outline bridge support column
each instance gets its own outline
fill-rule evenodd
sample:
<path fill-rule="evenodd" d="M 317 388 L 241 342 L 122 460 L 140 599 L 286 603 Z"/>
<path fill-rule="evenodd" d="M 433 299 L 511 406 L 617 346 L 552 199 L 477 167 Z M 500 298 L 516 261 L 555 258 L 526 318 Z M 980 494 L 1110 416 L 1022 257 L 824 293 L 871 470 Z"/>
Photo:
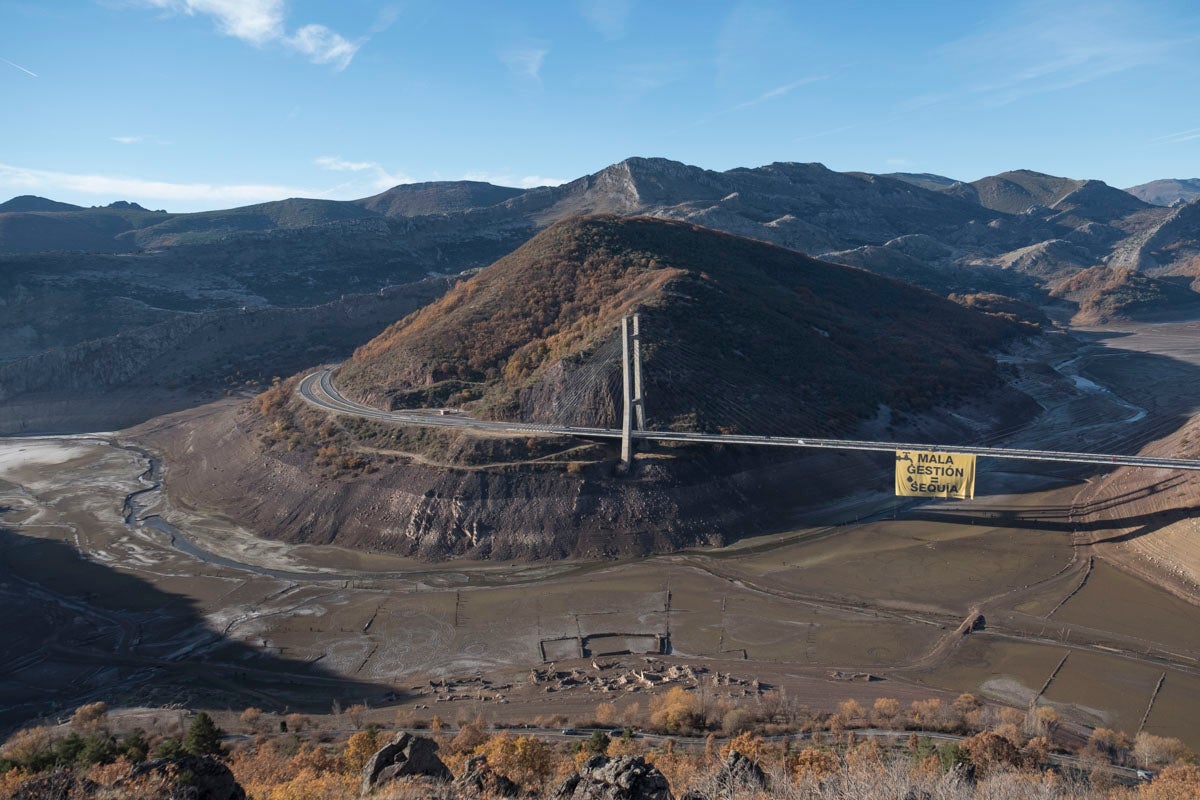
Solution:
<path fill-rule="evenodd" d="M 632 315 L 632 329 L 633 351 L 632 357 L 635 422 L 636 429 L 640 431 L 646 430 L 645 423 L 644 388 L 642 376 L 640 327 L 640 315 L 636 313 Z"/>
<path fill-rule="evenodd" d="M 630 317 L 622 317 L 622 427 L 621 450 L 621 468 L 627 470 L 631 467 L 632 459 L 632 446 L 633 390 L 631 379 L 631 342 Z"/>

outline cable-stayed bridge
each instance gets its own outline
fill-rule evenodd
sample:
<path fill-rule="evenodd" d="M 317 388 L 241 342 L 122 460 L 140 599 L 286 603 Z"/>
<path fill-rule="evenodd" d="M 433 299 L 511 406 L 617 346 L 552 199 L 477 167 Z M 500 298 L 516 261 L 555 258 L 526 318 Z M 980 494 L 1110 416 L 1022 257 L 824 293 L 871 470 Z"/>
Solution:
<path fill-rule="evenodd" d="M 298 385 L 299 396 L 308 403 L 329 412 L 396 424 L 467 429 L 500 434 L 541 434 L 622 441 L 622 463 L 630 464 L 634 441 L 649 441 L 784 447 L 852 451 L 893 452 L 903 450 L 958 453 L 1001 459 L 1200 471 L 1200 459 L 1027 449 L 960 444 L 953 445 L 771 435 L 653 430 L 645 429 L 645 405 L 640 353 L 642 344 L 638 316 L 624 317 L 619 341 L 620 365 L 621 428 L 483 420 L 460 413 L 441 410 L 413 410 L 385 411 L 347 399 L 334 387 L 331 366 L 307 375 Z M 598 385 L 614 382 L 615 371 L 606 367 L 616 349 L 610 343 L 598 351 L 600 356 L 579 370 L 580 375 L 558 399 L 558 403 L 569 406 Z"/>

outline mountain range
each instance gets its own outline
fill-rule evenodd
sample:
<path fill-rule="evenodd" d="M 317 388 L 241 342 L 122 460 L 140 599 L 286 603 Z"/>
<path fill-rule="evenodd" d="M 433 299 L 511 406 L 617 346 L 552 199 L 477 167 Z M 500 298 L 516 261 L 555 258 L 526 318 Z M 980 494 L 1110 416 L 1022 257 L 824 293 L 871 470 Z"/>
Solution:
<path fill-rule="evenodd" d="M 1126 191 L 1149 203 L 1165 206 L 1189 202 L 1200 195 L 1200 177 L 1190 179 L 1163 179 L 1153 181 L 1126 189 Z"/>
<path fill-rule="evenodd" d="M 0 355 L 11 376 L 30 357 L 70 362 L 73 348 L 125 348 L 122 334 L 185 321 L 189 330 L 222 324 L 219 312 L 275 308 L 317 308 L 352 294 L 369 294 L 390 286 L 393 296 L 422 281 L 466 274 L 512 252 L 545 228 L 569 217 L 597 213 L 674 219 L 758 240 L 896 278 L 943 295 L 1002 295 L 1091 322 L 1134 316 L 1191 313 L 1200 299 L 1191 286 L 1200 274 L 1200 201 L 1158 206 L 1098 181 L 1063 178 L 1018 169 L 965 184 L 937 175 L 838 173 L 819 164 L 781 163 L 716 172 L 660 158 L 631 158 L 560 186 L 521 190 L 468 181 L 402 185 L 360 201 L 291 199 L 226 210 L 181 214 L 148 210 L 129 202 L 88 209 L 27 196 L 0 205 Z M 236 345 L 217 345 L 208 361 L 260 381 L 288 370 L 257 359 L 250 365 Z M 145 370 L 134 379 L 140 386 L 157 385 L 155 373 Z M 183 371 L 198 381 L 213 369 Z M 361 327 L 364 341 L 382 328 Z M 33 385 L 33 380 L 9 378 L 11 385 Z M 0 378 L 0 397 L 14 395 Z"/>

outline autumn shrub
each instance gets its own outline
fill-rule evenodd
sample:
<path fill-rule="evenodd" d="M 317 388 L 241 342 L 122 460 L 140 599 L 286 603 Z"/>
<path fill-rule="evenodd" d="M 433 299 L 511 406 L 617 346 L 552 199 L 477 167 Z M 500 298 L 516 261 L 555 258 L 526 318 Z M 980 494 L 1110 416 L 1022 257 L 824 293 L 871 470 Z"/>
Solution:
<path fill-rule="evenodd" d="M 1025 758 L 1019 749 L 1007 738 L 997 733 L 986 731 L 968 738 L 962 745 L 978 774 L 985 775 L 990 772 L 1003 771 L 1025 765 Z"/>
<path fill-rule="evenodd" d="M 378 734 L 373 730 L 355 732 L 348 739 L 342 751 L 341 758 L 344 769 L 353 773 L 360 772 L 370 758 L 380 747 Z"/>
<path fill-rule="evenodd" d="M 845 753 L 845 764 L 848 769 L 855 769 L 876 767 L 888 761 L 887 752 L 877 739 L 870 739 L 866 741 L 856 743 L 848 748 Z"/>
<path fill-rule="evenodd" d="M 895 727 L 900 716 L 902 708 L 899 702 L 892 698 L 877 698 L 873 704 L 870 716 L 870 720 L 873 725 L 883 728 L 890 728 Z"/>
<path fill-rule="evenodd" d="M 475 754 L 485 756 L 491 769 L 526 788 L 540 788 L 555 771 L 557 759 L 551 745 L 534 736 L 512 737 L 505 731 L 491 737 L 476 748 Z"/>
<path fill-rule="evenodd" d="M 1049 706 L 1037 706 L 1032 713 L 1027 715 L 1024 725 L 1023 732 L 1032 737 L 1046 736 L 1052 734 L 1059 724 L 1060 720 L 1057 711 Z"/>
<path fill-rule="evenodd" d="M 310 718 L 304 715 L 296 713 L 292 713 L 287 715 L 284 720 L 287 731 L 294 733 L 301 732 L 311 726 L 311 722 Z"/>
<path fill-rule="evenodd" d="M 344 714 L 349 720 L 353 728 L 358 729 L 362 728 L 367 713 L 369 709 L 365 704 L 354 704 L 345 709 Z"/>
<path fill-rule="evenodd" d="M 721 750 L 722 757 L 735 752 L 754 761 L 760 761 L 765 755 L 765 743 L 762 737 L 751 732 L 746 731 L 730 740 Z"/>
<path fill-rule="evenodd" d="M 1140 787 L 1137 796 L 1138 800 L 1194 800 L 1200 796 L 1200 768 L 1193 765 L 1166 766 L 1151 782 Z"/>
<path fill-rule="evenodd" d="M 229 757 L 228 766 L 249 797 L 259 800 L 348 800 L 357 796 L 359 772 L 347 769 L 342 757 L 336 757 L 322 747 L 300 741 L 293 752 L 273 740 L 264 740 L 257 745 L 237 750 Z"/>
<path fill-rule="evenodd" d="M 470 753 L 488 740 L 489 736 L 484 730 L 482 723 L 473 721 L 460 727 L 459 731 L 446 747 L 446 752 L 453 754 L 464 753 Z"/>
<path fill-rule="evenodd" d="M 34 774 L 33 770 L 9 764 L 8 768 L 0 758 L 0 797 L 8 798 L 13 796 L 18 786 Z"/>
<path fill-rule="evenodd" d="M 650 724 L 655 729 L 674 733 L 695 731 L 703 726 L 704 720 L 698 698 L 682 687 L 674 686 L 666 693 L 654 696 L 650 702 Z"/>
<path fill-rule="evenodd" d="M 595 720 L 599 725 L 604 726 L 614 725 L 619 719 L 619 715 L 616 707 L 614 703 L 610 701 L 606 701 L 598 704 L 595 710 Z"/>
<path fill-rule="evenodd" d="M 940 699 L 915 700 L 910 704 L 909 715 L 912 727 L 919 730 L 941 730 L 945 716 L 944 705 Z"/>
<path fill-rule="evenodd" d="M 848 699 L 839 704 L 838 711 L 838 715 L 841 719 L 843 726 L 847 728 L 862 727 L 867 724 L 867 713 L 861 704 L 856 700 L 852 699 Z"/>
<path fill-rule="evenodd" d="M 1195 762 L 1195 756 L 1178 738 L 1164 737 L 1143 732 L 1137 734 L 1134 741 L 1133 754 L 1140 767 L 1155 769 L 1169 765 L 1191 762 Z"/>
<path fill-rule="evenodd" d="M 11 735 L 0 748 L 0 758 L 16 767 L 20 767 L 30 772 L 38 772 L 52 765 L 55 761 L 54 746 L 50 728 L 46 726 L 37 726 L 19 730 Z"/>
<path fill-rule="evenodd" d="M 721 727 L 723 732 L 728 735 L 735 735 L 749 730 L 754 727 L 756 720 L 755 715 L 746 709 L 738 708 L 732 708 L 725 712 L 721 720 Z"/>
<path fill-rule="evenodd" d="M 127 776 L 134 763 L 124 756 L 120 756 L 109 762 L 105 763 L 94 763 L 83 773 L 85 778 L 105 786 L 110 786 L 118 780 Z"/>
<path fill-rule="evenodd" d="M 1099 727 L 1092 731 L 1087 744 L 1087 749 L 1095 753 L 1110 763 L 1119 764 L 1124 764 L 1131 754 L 1133 749 L 1133 742 L 1127 734 L 1109 728 Z"/>
<path fill-rule="evenodd" d="M 789 759 L 788 768 L 794 780 L 798 783 L 807 783 L 822 780 L 836 773 L 840 768 L 840 762 L 836 754 L 829 750 L 817 748 L 806 748 L 792 754 Z"/>
<path fill-rule="evenodd" d="M 246 733 L 254 733 L 259 732 L 263 722 L 263 710 L 255 707 L 248 707 L 239 715 L 239 720 L 243 728 Z"/>
<path fill-rule="evenodd" d="M 614 738 L 610 742 L 608 748 L 608 755 L 612 757 L 644 755 L 645 748 L 641 740 L 633 738 L 630 733 L 628 728 L 622 735 Z"/>
<path fill-rule="evenodd" d="M 103 727 L 107 721 L 108 707 L 107 703 L 101 701 L 79 706 L 71 717 L 71 726 L 80 730 L 89 730 L 99 727 Z"/>

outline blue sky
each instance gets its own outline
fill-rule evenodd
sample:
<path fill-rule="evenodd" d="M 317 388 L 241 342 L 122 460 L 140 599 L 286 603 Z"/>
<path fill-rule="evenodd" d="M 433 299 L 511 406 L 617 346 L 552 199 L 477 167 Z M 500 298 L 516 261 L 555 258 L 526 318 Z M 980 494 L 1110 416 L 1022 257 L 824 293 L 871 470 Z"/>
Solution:
<path fill-rule="evenodd" d="M 551 2 L 220 0 L 0 0 L 0 198 L 28 192 L 91 206 L 126 199 L 179 211 L 226 207 L 291 196 L 356 199 L 401 182 L 470 178 L 517 186 L 553 183 L 590 173 L 631 155 L 661 156 L 717 170 L 782 161 L 818 161 L 839 170 L 936 172 L 967 181 L 1015 167 L 1102 180 L 1123 187 L 1161 177 L 1200 177 L 1200 6 L 1190 0 L 1147 2 L 705 2 L 562 0 Z"/>

